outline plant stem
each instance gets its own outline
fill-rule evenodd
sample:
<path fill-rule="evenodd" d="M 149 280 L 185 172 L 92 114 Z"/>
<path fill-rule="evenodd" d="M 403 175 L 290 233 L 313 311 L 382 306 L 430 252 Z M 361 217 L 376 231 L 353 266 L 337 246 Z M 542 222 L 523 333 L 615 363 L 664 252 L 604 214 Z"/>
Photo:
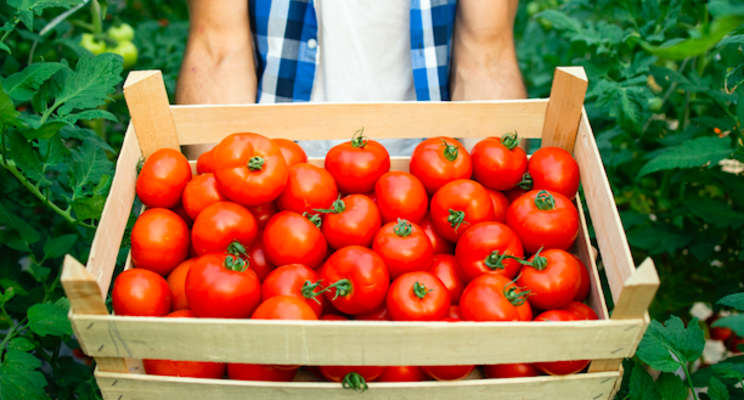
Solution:
<path fill-rule="evenodd" d="M 98 34 L 102 33 L 102 22 L 101 9 L 100 5 L 97 0 L 91 0 L 91 13 L 93 30 L 93 34 Z"/>
<path fill-rule="evenodd" d="M 20 18 L 16 16 L 12 21 L 11 24 L 12 26 L 10 30 L 6 31 L 0 39 L 0 43 L 3 43 L 4 41 L 7 37 L 15 28 L 19 22 L 20 20 Z"/>
<path fill-rule="evenodd" d="M 4 351 L 7 344 L 14 335 L 16 328 L 21 324 L 12 324 L 12 320 L 5 308 L 4 305 L 0 305 L 0 311 L 2 311 L 2 316 L 9 321 L 12 325 L 1 344 L 0 345 L 0 360 L 2 360 L 2 356 Z"/>
<path fill-rule="evenodd" d="M 699 400 L 699 398 L 696 392 L 692 383 L 690 374 L 687 366 L 686 363 L 681 363 L 681 365 L 685 374 L 686 380 L 687 385 L 692 392 L 694 400 Z M 683 359 L 682 358 L 678 356 L 679 359 Z"/>
<path fill-rule="evenodd" d="M 43 125 L 46 121 L 51 115 L 62 103 L 59 103 L 55 101 L 55 103 L 48 109 L 44 112 L 40 120 L 40 126 Z"/>

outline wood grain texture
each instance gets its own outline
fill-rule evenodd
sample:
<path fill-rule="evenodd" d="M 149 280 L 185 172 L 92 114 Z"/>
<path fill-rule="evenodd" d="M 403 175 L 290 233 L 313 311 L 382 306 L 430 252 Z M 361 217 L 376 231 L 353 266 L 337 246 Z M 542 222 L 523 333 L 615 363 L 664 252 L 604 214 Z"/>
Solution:
<path fill-rule="evenodd" d="M 618 371 L 592 374 L 581 374 L 563 377 L 552 377 L 548 376 L 529 378 L 465 380 L 451 382 L 369 383 L 369 390 L 363 393 L 357 393 L 344 389 L 337 383 L 305 382 L 293 382 L 281 383 L 199 379 L 111 373 L 96 371 L 95 375 L 106 400 L 231 400 L 235 399 L 268 400 L 323 400 L 346 399 L 358 397 L 367 400 L 410 399 L 451 400 L 549 400 L 601 400 L 608 399 L 619 376 Z"/>
<path fill-rule="evenodd" d="M 609 319 L 609 315 L 596 262 L 596 258 L 595 249 L 591 246 L 586 219 L 581 198 L 577 192 L 575 204 L 579 213 L 579 219 L 580 219 L 578 236 L 574 248 L 574 252 L 581 260 L 587 268 L 591 279 L 591 286 L 587 303 L 597 314 L 600 319 L 604 320 Z"/>
<path fill-rule="evenodd" d="M 619 320 L 636 318 L 645 315 L 659 287 L 660 283 L 657 271 L 651 258 L 647 258 L 641 264 L 626 281 L 613 310 L 612 319 Z"/>
<path fill-rule="evenodd" d="M 529 100 L 450 102 L 398 102 L 345 104 L 323 103 L 286 103 L 266 105 L 262 104 L 219 106 L 202 105 L 194 106 L 171 106 L 180 144 L 185 145 L 208 143 L 217 143 L 229 134 L 240 132 L 254 132 L 273 138 L 285 138 L 291 140 L 315 140 L 350 139 L 354 132 L 363 127 L 365 135 L 373 139 L 390 138 L 424 138 L 436 136 L 467 137 L 499 136 L 517 130 L 521 138 L 540 138 L 548 100 L 544 99 Z"/>
<path fill-rule="evenodd" d="M 132 71 L 128 76 L 123 88 L 125 98 L 143 155 L 147 158 L 154 152 L 162 148 L 170 148 L 180 151 L 178 137 L 162 75 L 158 69 L 148 71 Z"/>
<path fill-rule="evenodd" d="M 585 96 L 587 91 L 588 81 L 583 67 L 558 67 L 555 71 L 542 132 L 542 147 L 553 146 L 562 148 L 571 153 L 573 151 Z"/>

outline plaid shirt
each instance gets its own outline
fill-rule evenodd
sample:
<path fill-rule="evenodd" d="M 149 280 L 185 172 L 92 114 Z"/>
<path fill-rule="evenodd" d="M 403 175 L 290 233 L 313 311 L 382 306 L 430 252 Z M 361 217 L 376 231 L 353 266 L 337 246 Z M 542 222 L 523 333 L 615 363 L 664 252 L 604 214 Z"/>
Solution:
<path fill-rule="evenodd" d="M 313 0 L 250 0 L 249 6 L 252 30 L 257 51 L 258 101 L 265 102 L 301 102 L 310 100 L 316 70 L 318 25 Z M 411 55 L 414 82 L 417 100 L 449 100 L 449 76 L 450 48 L 457 0 L 411 0 L 410 21 Z"/>

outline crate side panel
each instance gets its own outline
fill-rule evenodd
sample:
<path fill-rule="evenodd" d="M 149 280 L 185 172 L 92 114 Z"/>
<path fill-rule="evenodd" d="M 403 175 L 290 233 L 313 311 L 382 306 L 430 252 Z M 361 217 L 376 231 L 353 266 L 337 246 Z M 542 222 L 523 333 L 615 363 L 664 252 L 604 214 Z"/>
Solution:
<path fill-rule="evenodd" d="M 596 262 L 596 250 L 592 247 L 589 235 L 586 217 L 583 207 L 581 196 L 577 193 L 575 201 L 579 215 L 579 231 L 574 248 L 574 253 L 581 259 L 588 271 L 591 281 L 590 291 L 587 300 L 588 305 L 595 311 L 600 319 L 609 319 L 609 315 Z"/>

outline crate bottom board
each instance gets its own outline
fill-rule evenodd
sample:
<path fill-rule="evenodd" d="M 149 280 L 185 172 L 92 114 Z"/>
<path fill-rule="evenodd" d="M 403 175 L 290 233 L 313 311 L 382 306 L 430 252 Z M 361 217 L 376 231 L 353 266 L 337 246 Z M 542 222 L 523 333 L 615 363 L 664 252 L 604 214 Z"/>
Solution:
<path fill-rule="evenodd" d="M 342 388 L 340 384 L 323 382 L 258 382 L 183 378 L 133 374 L 103 372 L 96 369 L 95 375 L 105 400 L 225 400 L 244 399 L 259 400 L 264 399 L 281 400 L 286 399 L 323 400 L 346 399 L 354 395 L 364 396 L 364 400 L 385 399 L 425 399 L 511 400 L 515 399 L 530 400 L 597 400 L 610 399 L 620 371 L 580 374 L 562 377 L 543 376 L 532 378 L 464 380 L 455 382 L 369 383 L 369 391 L 359 394 Z"/>

